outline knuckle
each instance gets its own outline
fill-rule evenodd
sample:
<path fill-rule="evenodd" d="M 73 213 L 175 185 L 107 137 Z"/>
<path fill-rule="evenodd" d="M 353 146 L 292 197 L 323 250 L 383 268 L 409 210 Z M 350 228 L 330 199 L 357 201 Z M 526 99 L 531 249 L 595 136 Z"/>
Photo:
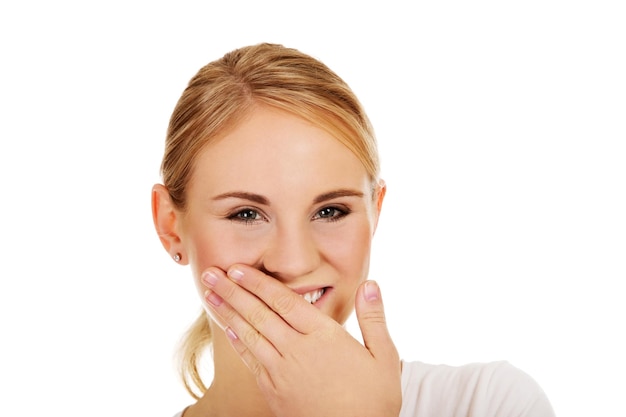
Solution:
<path fill-rule="evenodd" d="M 253 375 L 258 378 L 259 377 L 263 374 L 263 368 L 259 361 L 253 361 L 249 366 L 249 368 Z"/>
<path fill-rule="evenodd" d="M 367 321 L 367 322 L 384 324 L 386 323 L 386 319 L 383 311 L 369 311 L 361 314 L 361 319 Z"/>
<path fill-rule="evenodd" d="M 247 321 L 254 327 L 258 327 L 267 320 L 268 312 L 268 308 L 264 305 L 259 305 L 252 310 L 247 316 Z"/>
<path fill-rule="evenodd" d="M 225 308 L 219 313 L 221 317 L 227 321 L 227 322 L 231 322 L 236 318 L 237 314 L 237 313 L 234 309 L 230 308 Z"/>
<path fill-rule="evenodd" d="M 246 365 L 248 362 L 248 358 L 251 354 L 251 353 L 244 343 L 239 343 L 235 348 L 238 353 L 243 360 Z"/>
<path fill-rule="evenodd" d="M 241 338 L 243 342 L 249 349 L 257 344 L 258 341 L 260 337 L 260 334 L 253 328 L 249 328 L 249 329 L 245 331 L 241 337 Z"/>
<path fill-rule="evenodd" d="M 235 285 L 230 285 L 228 286 L 223 291 L 223 293 L 222 298 L 226 300 L 231 300 L 235 298 L 238 287 Z"/>
<path fill-rule="evenodd" d="M 294 308 L 298 300 L 294 294 L 281 294 L 275 298 L 272 302 L 272 308 L 278 315 L 284 316 L 291 312 Z"/>

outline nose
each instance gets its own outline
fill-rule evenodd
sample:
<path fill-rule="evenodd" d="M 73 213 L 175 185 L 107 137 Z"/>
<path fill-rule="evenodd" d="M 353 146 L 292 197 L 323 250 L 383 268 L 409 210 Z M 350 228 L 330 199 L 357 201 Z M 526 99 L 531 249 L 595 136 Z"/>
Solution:
<path fill-rule="evenodd" d="M 278 227 L 274 229 L 272 237 L 264 252 L 262 261 L 263 269 L 267 271 L 273 277 L 283 282 L 287 282 L 299 277 L 304 276 L 312 272 L 319 266 L 321 259 L 318 246 L 310 229 L 303 225 L 296 227 Z"/>

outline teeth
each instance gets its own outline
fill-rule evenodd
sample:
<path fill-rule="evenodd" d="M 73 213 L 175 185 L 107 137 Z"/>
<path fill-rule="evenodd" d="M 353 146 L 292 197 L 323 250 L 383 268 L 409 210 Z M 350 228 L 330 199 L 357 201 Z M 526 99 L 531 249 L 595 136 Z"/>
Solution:
<path fill-rule="evenodd" d="M 325 290 L 324 288 L 306 293 L 302 295 L 301 295 L 306 301 L 312 304 L 316 302 L 324 294 Z"/>

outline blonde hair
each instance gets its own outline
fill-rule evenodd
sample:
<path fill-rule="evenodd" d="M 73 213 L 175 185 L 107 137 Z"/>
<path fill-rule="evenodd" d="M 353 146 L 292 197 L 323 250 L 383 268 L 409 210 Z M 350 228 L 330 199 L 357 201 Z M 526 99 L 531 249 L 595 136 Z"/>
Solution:
<path fill-rule="evenodd" d="M 221 58 L 203 67 L 190 81 L 179 100 L 170 119 L 161 169 L 164 184 L 170 195 L 172 201 L 179 210 L 184 211 L 186 203 L 185 193 L 198 153 L 212 140 L 236 124 L 256 105 L 267 105 L 287 111 L 304 119 L 327 131 L 355 154 L 366 169 L 374 184 L 379 174 L 379 158 L 373 129 L 359 101 L 346 83 L 325 65 L 318 60 L 297 50 L 273 44 L 265 43 L 241 48 L 228 53 Z M 204 393 L 207 389 L 200 376 L 199 367 L 202 354 L 210 344 L 211 338 L 208 318 L 204 311 L 184 336 L 180 351 L 180 373 L 186 388 L 193 397 L 199 399 L 193 387 Z"/>

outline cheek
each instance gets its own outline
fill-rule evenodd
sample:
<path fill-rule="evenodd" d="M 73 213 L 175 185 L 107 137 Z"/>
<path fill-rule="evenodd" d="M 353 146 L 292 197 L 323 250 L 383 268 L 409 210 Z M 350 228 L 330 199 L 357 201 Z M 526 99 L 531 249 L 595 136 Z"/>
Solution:
<path fill-rule="evenodd" d="M 193 274 L 196 290 L 205 311 L 218 326 L 224 329 L 225 325 L 221 320 L 208 306 L 204 298 L 207 287 L 201 282 L 201 274 L 210 267 L 216 267 L 225 271 L 232 265 L 236 263 L 254 264 L 254 259 L 259 250 L 260 245 L 253 240 L 240 238 L 224 230 L 213 230 L 213 232 L 193 235 L 187 242 L 186 248 Z"/>
<path fill-rule="evenodd" d="M 334 266 L 340 278 L 337 284 L 337 301 L 334 305 L 329 315 L 343 326 L 354 309 L 356 290 L 359 285 L 367 278 L 369 270 L 369 265 L 371 238 L 370 233 L 361 233 L 359 234 L 353 234 L 354 238 L 348 242 L 344 240 L 339 250 L 334 253 L 333 262 Z"/>
<path fill-rule="evenodd" d="M 235 263 L 242 263 L 252 265 L 256 263 L 260 256 L 264 243 L 262 239 L 239 233 L 235 233 L 230 227 L 206 227 L 202 233 L 191 234 L 185 245 L 189 258 L 190 264 L 194 275 L 197 279 L 205 269 L 212 267 L 216 267 L 225 270 Z"/>
<path fill-rule="evenodd" d="M 366 278 L 368 271 L 372 235 L 367 224 L 365 225 L 360 225 L 352 230 L 344 232 L 332 251 L 332 258 L 336 268 L 339 269 L 344 280 L 352 281 L 351 283 L 358 284 Z"/>
<path fill-rule="evenodd" d="M 201 281 L 201 274 L 210 267 L 216 267 L 225 271 L 234 264 L 239 263 L 254 265 L 258 262 L 264 243 L 261 239 L 234 233 L 230 228 L 212 228 L 204 227 L 205 233 L 189 234 L 185 242 L 185 247 L 192 271 L 197 292 L 204 305 L 204 294 L 207 289 Z M 208 314 L 214 319 L 214 315 L 211 310 L 205 307 Z M 220 326 L 219 320 L 215 320 Z"/>

